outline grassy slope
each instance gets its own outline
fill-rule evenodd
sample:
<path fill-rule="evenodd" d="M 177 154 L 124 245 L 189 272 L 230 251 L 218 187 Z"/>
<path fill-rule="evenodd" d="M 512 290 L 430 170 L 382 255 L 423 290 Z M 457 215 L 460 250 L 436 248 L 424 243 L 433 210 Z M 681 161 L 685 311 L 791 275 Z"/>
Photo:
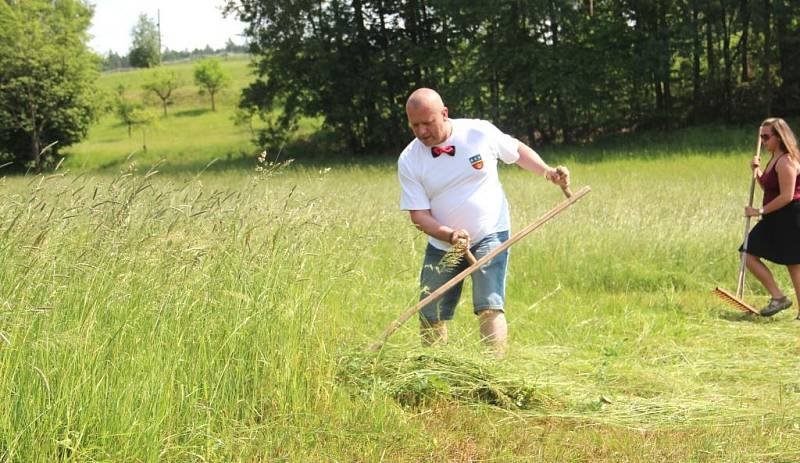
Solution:
<path fill-rule="evenodd" d="M 131 158 L 143 167 L 161 163 L 161 170 L 174 171 L 201 170 L 210 163 L 217 163 L 218 167 L 249 168 L 253 166 L 254 155 L 259 149 L 252 144 L 252 137 L 248 126 L 236 126 L 233 119 L 240 91 L 253 79 L 248 57 L 234 57 L 221 61 L 222 67 L 231 77 L 230 85 L 216 97 L 217 112 L 211 112 L 209 96 L 199 94 L 193 78 L 193 61 L 164 65 L 178 75 L 181 85 L 174 93 L 173 102 L 168 108 L 168 117 L 161 116 L 153 127 L 147 128 L 145 141 L 141 129 L 134 129 L 132 137 L 128 137 L 127 128 L 113 112 L 106 115 L 91 129 L 87 140 L 68 149 L 64 166 L 69 169 L 88 170 L 106 169 L 113 172 L 126 167 Z M 144 102 L 158 114 L 162 114 L 161 101 L 141 88 L 149 73 L 146 69 L 124 72 L 104 74 L 99 81 L 99 90 L 114 95 L 119 84 L 125 86 L 128 98 Z M 317 123 L 305 119 L 301 124 L 299 135 L 314 129 Z M 142 148 L 144 140 L 147 146 L 146 153 Z"/>

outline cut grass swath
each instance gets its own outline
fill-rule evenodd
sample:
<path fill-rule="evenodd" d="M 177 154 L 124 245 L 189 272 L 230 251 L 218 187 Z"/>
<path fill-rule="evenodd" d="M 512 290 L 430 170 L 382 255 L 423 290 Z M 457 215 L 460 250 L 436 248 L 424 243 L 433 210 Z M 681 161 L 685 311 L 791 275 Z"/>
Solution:
<path fill-rule="evenodd" d="M 464 404 L 485 404 L 502 409 L 518 411 L 547 410 L 560 410 L 563 406 L 554 396 L 552 391 L 518 375 L 492 360 L 465 358 L 463 354 L 439 350 L 423 354 L 401 351 L 381 354 L 379 362 L 373 354 L 358 349 L 344 352 L 339 361 L 337 376 L 339 382 L 361 392 L 377 389 L 387 394 L 405 407 L 427 407 L 437 401 L 454 401 Z"/>

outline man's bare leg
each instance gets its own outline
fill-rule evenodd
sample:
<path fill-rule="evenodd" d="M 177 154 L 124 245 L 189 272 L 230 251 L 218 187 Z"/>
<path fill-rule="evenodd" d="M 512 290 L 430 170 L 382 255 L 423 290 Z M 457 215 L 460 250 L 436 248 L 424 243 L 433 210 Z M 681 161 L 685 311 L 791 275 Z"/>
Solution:
<path fill-rule="evenodd" d="M 507 344 L 507 323 L 503 312 L 498 310 L 489 310 L 480 311 L 479 318 L 481 339 L 493 348 L 497 357 L 504 357 Z"/>
<path fill-rule="evenodd" d="M 429 321 L 424 318 L 421 318 L 420 323 L 420 329 L 421 339 L 423 346 L 428 347 L 447 343 L 448 338 L 448 332 L 446 322 L 442 321 Z"/>

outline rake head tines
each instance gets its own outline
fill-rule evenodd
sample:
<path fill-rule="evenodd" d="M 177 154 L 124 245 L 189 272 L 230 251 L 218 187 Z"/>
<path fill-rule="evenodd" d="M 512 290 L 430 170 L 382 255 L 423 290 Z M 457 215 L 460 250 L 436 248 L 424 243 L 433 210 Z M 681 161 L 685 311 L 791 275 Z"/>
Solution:
<path fill-rule="evenodd" d="M 745 302 L 737 298 L 729 292 L 722 288 L 716 287 L 713 291 L 714 294 L 734 308 L 743 312 L 755 315 L 760 315 L 759 311 L 754 308 Z"/>

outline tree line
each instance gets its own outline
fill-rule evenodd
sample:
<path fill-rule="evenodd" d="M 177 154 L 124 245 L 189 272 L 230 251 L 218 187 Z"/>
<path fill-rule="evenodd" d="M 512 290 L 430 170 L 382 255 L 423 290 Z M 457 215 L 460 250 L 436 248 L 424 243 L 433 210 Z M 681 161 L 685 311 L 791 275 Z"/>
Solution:
<path fill-rule="evenodd" d="M 227 0 L 226 9 L 249 25 L 246 32 L 257 63 L 258 78 L 242 95 L 242 107 L 268 122 L 260 137 L 264 143 L 280 144 L 302 116 L 324 117 L 327 130 L 351 153 L 400 148 L 409 136 L 404 130 L 404 100 L 415 87 L 426 86 L 439 90 L 454 117 L 488 118 L 504 129 L 532 143 L 588 141 L 606 133 L 646 128 L 668 129 L 696 123 L 751 121 L 768 115 L 795 116 L 800 109 L 800 6 L 796 0 L 503 0 L 484 1 L 434 0 L 332 0 L 325 2 L 282 0 Z M 283 108 L 278 117 L 269 116 L 276 105 Z"/>
<path fill-rule="evenodd" d="M 168 48 L 161 49 L 158 27 L 152 18 L 143 13 L 139 17 L 131 32 L 132 41 L 128 54 L 119 54 L 110 50 L 102 59 L 102 71 L 122 69 L 130 67 L 145 68 L 156 66 L 161 63 L 189 59 L 195 59 L 217 55 L 226 55 L 232 53 L 247 53 L 249 48 L 248 44 L 240 45 L 235 43 L 229 37 L 224 48 L 214 49 L 209 45 L 203 48 L 196 48 L 192 50 L 172 50 Z"/>
<path fill-rule="evenodd" d="M 224 48 L 215 49 L 208 45 L 203 48 L 196 48 L 192 50 L 173 50 L 166 47 L 161 53 L 159 63 L 165 63 L 186 60 L 193 60 L 216 56 L 226 56 L 229 54 L 246 54 L 249 49 L 247 45 L 239 45 L 229 40 Z M 112 71 L 126 69 L 134 67 L 130 60 L 130 54 L 120 54 L 110 50 L 106 54 L 102 56 L 102 71 Z M 147 66 L 138 66 L 141 67 L 149 67 Z"/>
<path fill-rule="evenodd" d="M 285 0 L 227 0 L 225 9 L 248 24 L 247 31 L 257 79 L 241 93 L 239 118 L 258 128 L 257 143 L 266 147 L 284 144 L 302 117 L 323 118 L 329 144 L 322 149 L 356 153 L 396 150 L 408 141 L 403 105 L 409 92 L 420 85 L 441 91 L 454 117 L 478 117 L 492 120 L 503 129 L 532 144 L 585 141 L 607 133 L 647 128 L 667 129 L 695 123 L 751 121 L 768 115 L 795 116 L 800 112 L 800 1 L 782 0 L 500 0 L 473 2 L 454 0 L 331 0 L 324 2 Z M 64 147 L 83 138 L 106 104 L 95 94 L 100 59 L 87 48 L 92 6 L 85 0 L 30 0 L 0 2 L 0 166 L 8 160 L 40 170 Z M 152 27 L 133 28 L 134 45 L 152 42 Z M 154 89 L 167 111 L 169 92 Z"/>

